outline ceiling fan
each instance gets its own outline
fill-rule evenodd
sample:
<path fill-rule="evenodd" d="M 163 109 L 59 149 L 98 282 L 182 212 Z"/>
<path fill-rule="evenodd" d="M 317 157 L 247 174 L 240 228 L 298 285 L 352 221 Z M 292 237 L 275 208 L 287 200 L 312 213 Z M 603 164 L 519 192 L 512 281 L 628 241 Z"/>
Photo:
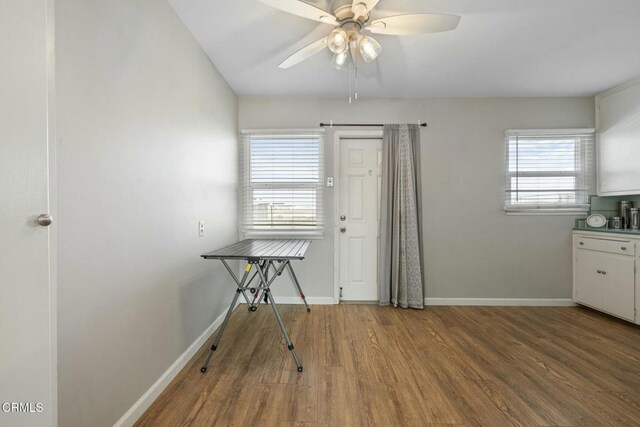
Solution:
<path fill-rule="evenodd" d="M 295 65 L 327 48 L 334 54 L 331 62 L 334 67 L 340 69 L 348 68 L 351 62 L 357 64 L 358 58 L 362 58 L 366 64 L 376 59 L 382 50 L 381 46 L 372 36 L 363 34 L 363 32 L 387 35 L 407 35 L 442 32 L 456 29 L 460 20 L 460 16 L 441 14 L 403 14 L 370 20 L 370 13 L 380 0 L 353 0 L 351 5 L 347 4 L 337 8 L 332 14 L 312 5 L 299 0 L 258 0 L 263 3 L 286 12 L 333 26 L 334 28 L 327 36 L 302 48 L 284 60 L 278 67 L 285 69 Z"/>

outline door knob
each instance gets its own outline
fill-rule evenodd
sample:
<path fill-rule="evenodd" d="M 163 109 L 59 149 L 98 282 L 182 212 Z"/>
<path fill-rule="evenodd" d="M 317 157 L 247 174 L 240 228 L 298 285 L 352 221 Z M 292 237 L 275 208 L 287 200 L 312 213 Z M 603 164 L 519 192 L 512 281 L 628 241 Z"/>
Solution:
<path fill-rule="evenodd" d="M 601 270 L 597 270 L 598 275 L 599 274 L 603 272 Z"/>
<path fill-rule="evenodd" d="M 48 226 L 52 223 L 53 219 L 51 215 L 47 214 L 42 214 L 38 216 L 37 221 L 39 225 L 44 226 Z"/>
<path fill-rule="evenodd" d="M 346 227 L 340 227 L 340 231 L 341 233 L 345 233 L 346 231 Z"/>
<path fill-rule="evenodd" d="M 345 215 L 341 215 L 340 218 L 341 221 L 345 221 L 346 220 L 346 216 Z"/>

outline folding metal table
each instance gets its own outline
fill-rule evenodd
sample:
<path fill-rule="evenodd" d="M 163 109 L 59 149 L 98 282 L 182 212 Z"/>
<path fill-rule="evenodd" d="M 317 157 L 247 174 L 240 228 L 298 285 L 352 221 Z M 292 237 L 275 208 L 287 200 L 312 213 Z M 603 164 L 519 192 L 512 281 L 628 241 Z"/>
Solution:
<path fill-rule="evenodd" d="M 243 296 L 248 305 L 248 310 L 252 312 L 256 311 L 261 300 L 270 305 L 279 325 L 283 336 L 297 366 L 298 372 L 302 372 L 303 368 L 296 354 L 293 344 L 288 335 L 277 305 L 271 293 L 270 288 L 276 278 L 281 275 L 284 269 L 288 270 L 296 290 L 306 306 L 307 312 L 310 310 L 297 278 L 291 264 L 291 260 L 303 260 L 311 240 L 297 239 L 260 240 L 248 239 L 200 256 L 205 259 L 220 259 L 238 287 L 214 343 L 211 348 L 201 372 L 206 372 L 211 358 L 218 346 L 230 317 L 236 305 L 239 295 Z M 247 265 L 240 280 L 229 266 L 226 260 L 247 260 Z M 257 276 L 257 285 L 251 285 Z M 249 276 L 253 270 L 253 275 Z"/>

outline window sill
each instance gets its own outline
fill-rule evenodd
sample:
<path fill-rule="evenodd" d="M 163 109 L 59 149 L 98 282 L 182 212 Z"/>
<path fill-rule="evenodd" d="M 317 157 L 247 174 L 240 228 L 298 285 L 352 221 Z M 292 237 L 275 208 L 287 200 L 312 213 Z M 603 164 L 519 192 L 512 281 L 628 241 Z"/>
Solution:
<path fill-rule="evenodd" d="M 582 209 L 505 209 L 506 215 L 511 216 L 584 216 L 588 214 L 588 210 Z"/>
<path fill-rule="evenodd" d="M 300 239 L 319 240 L 324 239 L 323 231 L 292 231 L 288 232 L 284 231 L 278 232 L 274 231 L 270 231 L 260 232 L 253 231 L 242 233 L 245 239 Z"/>

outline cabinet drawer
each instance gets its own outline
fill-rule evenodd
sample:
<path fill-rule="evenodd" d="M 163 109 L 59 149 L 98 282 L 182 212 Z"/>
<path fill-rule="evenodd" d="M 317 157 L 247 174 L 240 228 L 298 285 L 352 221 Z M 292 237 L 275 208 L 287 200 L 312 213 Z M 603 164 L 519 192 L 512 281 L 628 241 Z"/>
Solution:
<path fill-rule="evenodd" d="M 619 240 L 595 238 L 576 236 L 574 242 L 575 248 L 584 249 L 633 256 L 635 255 L 635 243 L 627 240 Z"/>

